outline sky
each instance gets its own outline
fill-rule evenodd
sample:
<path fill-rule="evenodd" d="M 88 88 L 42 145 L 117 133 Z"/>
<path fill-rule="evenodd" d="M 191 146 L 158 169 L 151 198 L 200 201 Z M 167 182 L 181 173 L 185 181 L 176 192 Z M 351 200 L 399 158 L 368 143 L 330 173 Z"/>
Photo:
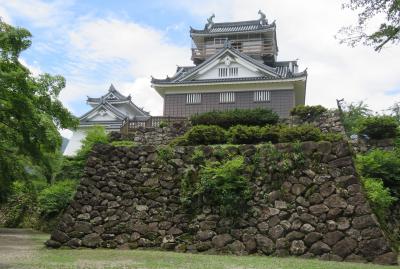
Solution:
<path fill-rule="evenodd" d="M 151 76 L 161 78 L 173 75 L 177 65 L 191 65 L 190 55 L 191 42 L 189 34 L 190 26 L 201 30 L 210 14 L 215 13 L 215 22 L 250 20 L 259 18 L 257 12 L 261 9 L 266 15 L 269 22 L 276 20 L 279 52 L 278 60 L 299 60 L 300 71 L 307 68 L 308 74 L 306 104 L 313 105 L 320 104 L 329 108 L 336 107 L 336 99 L 344 98 L 346 102 L 365 101 L 374 111 L 383 111 L 400 100 L 400 45 L 390 45 L 379 53 L 374 51 L 372 47 L 360 46 L 353 48 L 339 43 L 335 36 L 340 28 L 355 23 L 357 19 L 357 12 L 342 9 L 341 4 L 348 0 L 218 0 L 163 0 L 142 1 L 136 0 L 87 0 L 83 1 L 73 0 L 46 1 L 42 0 L 0 0 L 0 15 L 2 20 L 15 26 L 27 28 L 33 35 L 31 47 L 21 55 L 21 62 L 27 66 L 34 75 L 42 73 L 59 74 L 66 78 L 67 86 L 61 93 L 59 98 L 74 115 L 79 116 L 91 109 L 85 102 L 87 96 L 99 97 L 107 91 L 111 83 L 124 94 L 131 94 L 133 102 L 153 115 L 162 115 L 162 99 L 150 85 Z M 63 131 L 62 135 L 69 136 L 70 132 Z"/>

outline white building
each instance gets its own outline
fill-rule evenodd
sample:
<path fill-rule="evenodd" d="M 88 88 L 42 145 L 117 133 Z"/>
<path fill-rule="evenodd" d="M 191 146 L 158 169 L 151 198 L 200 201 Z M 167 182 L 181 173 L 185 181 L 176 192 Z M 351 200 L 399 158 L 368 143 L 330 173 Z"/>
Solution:
<path fill-rule="evenodd" d="M 107 132 L 115 131 L 119 131 L 123 120 L 127 118 L 131 119 L 135 118 L 140 120 L 144 120 L 150 117 L 149 113 L 140 108 L 133 103 L 130 96 L 125 96 L 118 92 L 112 84 L 111 85 L 107 93 L 99 98 L 95 98 L 87 97 L 87 103 L 93 108 L 79 118 L 80 122 L 79 127 L 74 132 L 64 152 L 64 155 L 72 156 L 75 155 L 81 146 L 81 141 L 85 138 L 88 128 L 94 125 L 99 125 L 104 126 Z"/>

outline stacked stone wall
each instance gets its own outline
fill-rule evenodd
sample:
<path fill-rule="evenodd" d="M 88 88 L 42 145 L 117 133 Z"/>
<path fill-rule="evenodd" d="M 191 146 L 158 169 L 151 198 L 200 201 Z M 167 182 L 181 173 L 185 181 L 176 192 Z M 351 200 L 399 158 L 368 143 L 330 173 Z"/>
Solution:
<path fill-rule="evenodd" d="M 105 145 L 96 146 L 87 161 L 85 172 L 74 198 L 47 244 L 51 247 L 67 246 L 71 247 L 140 248 L 153 248 L 184 252 L 229 253 L 241 255 L 256 254 L 286 256 L 314 257 L 326 260 L 371 262 L 386 264 L 397 264 L 397 254 L 393 251 L 369 205 L 355 171 L 349 145 L 345 142 L 305 142 L 300 145 L 306 160 L 305 166 L 294 171 L 285 177 L 277 179 L 263 175 L 272 180 L 262 181 L 250 175 L 247 179 L 251 186 L 252 194 L 248 210 L 240 216 L 235 218 L 223 217 L 217 207 L 204 206 L 198 213 L 189 212 L 180 202 L 181 181 L 187 169 L 200 169 L 192 160 L 194 150 L 202 150 L 206 159 L 214 160 L 216 151 L 226 150 L 233 154 L 244 156 L 245 162 L 253 163 L 258 146 L 248 145 L 227 148 L 206 146 L 200 147 L 176 147 L 171 157 L 161 162 L 155 146 L 145 145 L 130 148 Z M 278 143 L 275 148 L 282 152 L 291 152 L 292 146 Z"/>
<path fill-rule="evenodd" d="M 128 140 L 133 141 L 139 144 L 158 145 L 164 145 L 168 144 L 175 138 L 184 134 L 190 127 L 189 122 L 175 122 L 163 127 L 148 127 L 140 126 L 133 128 L 129 129 L 129 134 L 124 134 L 119 132 L 115 132 L 111 133 L 111 141 Z"/>

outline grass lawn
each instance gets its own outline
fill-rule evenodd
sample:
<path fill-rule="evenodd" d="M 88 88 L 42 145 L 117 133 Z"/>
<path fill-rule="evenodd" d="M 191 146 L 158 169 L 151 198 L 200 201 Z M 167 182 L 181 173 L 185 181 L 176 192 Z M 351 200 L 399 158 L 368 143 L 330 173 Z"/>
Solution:
<path fill-rule="evenodd" d="M 229 268 L 235 269 L 254 268 L 261 268 L 266 269 L 270 268 L 279 269 L 293 268 L 300 269 L 312 269 L 316 268 L 327 269 L 364 268 L 362 269 L 388 268 L 399 269 L 400 267 L 350 263 L 340 262 L 327 262 L 314 259 L 286 258 L 281 258 L 261 256 L 236 256 L 214 255 L 188 254 L 161 251 L 141 250 L 79 249 L 80 250 L 63 249 L 51 250 L 44 248 L 42 244 L 49 236 L 45 234 L 32 234 L 29 235 L 32 246 L 27 253 L 20 252 L 18 256 L 8 261 L 6 268 L 35 268 L 85 269 L 122 268 L 120 269 L 137 268 L 145 269 L 156 268 L 188 268 L 192 269 Z M 0 269 L 2 263 L 0 259 Z"/>

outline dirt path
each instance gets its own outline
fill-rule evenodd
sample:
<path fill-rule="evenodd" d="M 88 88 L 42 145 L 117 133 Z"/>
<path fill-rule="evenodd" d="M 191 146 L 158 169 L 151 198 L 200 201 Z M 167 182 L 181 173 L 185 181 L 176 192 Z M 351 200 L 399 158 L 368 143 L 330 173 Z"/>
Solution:
<path fill-rule="evenodd" d="M 36 234 L 40 233 L 30 229 L 12 229 L 0 228 L 0 269 L 13 268 L 12 264 L 16 262 L 16 261 L 29 260 L 36 254 L 39 248 L 43 246 L 41 243 L 34 240 L 31 238 Z"/>

